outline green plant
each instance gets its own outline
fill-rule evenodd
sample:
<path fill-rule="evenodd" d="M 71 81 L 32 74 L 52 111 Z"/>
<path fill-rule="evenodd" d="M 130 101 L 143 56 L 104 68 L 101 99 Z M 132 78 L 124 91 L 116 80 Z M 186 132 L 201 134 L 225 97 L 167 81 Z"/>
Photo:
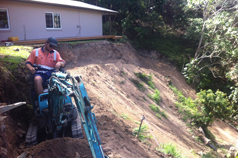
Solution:
<path fill-rule="evenodd" d="M 166 111 L 161 111 L 160 113 L 163 117 L 167 119 L 168 117 L 166 113 L 164 112 Z"/>
<path fill-rule="evenodd" d="M 159 106 L 157 106 L 152 104 L 148 107 L 150 107 L 152 111 L 159 113 L 160 113 L 160 109 Z"/>
<path fill-rule="evenodd" d="M 174 144 L 170 143 L 161 145 L 162 147 L 162 152 L 166 154 L 171 154 L 173 157 L 178 158 L 184 158 L 184 156 L 182 156 L 181 151 L 178 150 Z"/>
<path fill-rule="evenodd" d="M 167 119 L 167 116 L 165 112 L 160 110 L 159 106 L 157 106 L 152 104 L 148 107 L 150 107 L 152 111 L 156 112 L 156 116 L 160 119 L 161 119 L 161 115 L 162 116 Z"/>
<path fill-rule="evenodd" d="M 125 81 L 120 81 L 120 84 L 125 84 Z"/>
<path fill-rule="evenodd" d="M 157 112 L 156 116 L 160 119 L 161 119 L 161 117 Z"/>
<path fill-rule="evenodd" d="M 150 133 L 146 131 L 150 128 L 146 125 L 142 125 L 138 136 L 138 139 L 142 141 L 146 141 L 148 138 L 152 138 L 152 136 L 148 134 Z M 133 129 L 133 133 L 131 133 L 135 136 L 138 134 L 139 128 L 140 127 L 137 127 Z"/>
<path fill-rule="evenodd" d="M 126 115 L 127 114 L 122 113 L 121 116 L 123 119 L 128 120 L 133 120 L 131 118 Z"/>
<path fill-rule="evenodd" d="M 122 77 L 128 74 L 124 71 L 122 70 L 121 69 L 120 74 Z"/>
<path fill-rule="evenodd" d="M 196 141 L 202 143 L 201 139 L 197 136 L 195 138 Z"/>
<path fill-rule="evenodd" d="M 7 47 L 3 46 L 4 47 L 0 47 L 0 62 L 7 66 L 10 71 L 13 72 L 17 71 L 19 67 L 23 67 L 24 66 L 23 61 L 24 63 L 29 55 L 29 51 L 30 53 L 33 49 L 32 47 L 20 46 L 11 46 Z"/>
<path fill-rule="evenodd" d="M 207 152 L 209 153 L 205 153 L 200 157 L 203 158 L 217 158 L 217 155 L 216 154 L 212 152 Z"/>
<path fill-rule="evenodd" d="M 134 72 L 136 76 L 142 80 L 142 81 L 148 85 L 153 89 L 155 89 L 154 83 L 152 81 L 152 75 L 147 76 L 145 73 L 138 73 Z"/>
<path fill-rule="evenodd" d="M 145 91 L 146 90 L 143 84 L 144 83 L 141 83 L 137 80 L 132 78 L 131 80 L 130 78 L 131 82 L 133 82 L 136 87 L 141 91 Z"/>
<path fill-rule="evenodd" d="M 147 101 L 147 99 L 144 95 L 142 98 L 146 101 Z"/>
<path fill-rule="evenodd" d="M 155 93 L 151 95 L 152 94 L 148 94 L 148 97 L 152 99 L 153 101 L 159 105 L 159 101 L 161 100 L 160 95 L 160 93 L 158 89 L 155 89 Z"/>
<path fill-rule="evenodd" d="M 214 93 L 213 91 L 209 89 L 210 90 L 202 90 L 196 95 L 198 95 L 198 99 L 196 100 L 197 104 L 201 106 L 201 113 L 205 116 L 201 117 L 197 117 L 195 116 L 194 118 L 198 124 L 199 124 L 205 128 L 214 121 L 215 118 L 220 118 L 220 119 L 224 118 L 225 119 L 229 119 L 229 117 L 232 113 L 232 107 L 225 93 L 222 92 L 218 90 Z"/>

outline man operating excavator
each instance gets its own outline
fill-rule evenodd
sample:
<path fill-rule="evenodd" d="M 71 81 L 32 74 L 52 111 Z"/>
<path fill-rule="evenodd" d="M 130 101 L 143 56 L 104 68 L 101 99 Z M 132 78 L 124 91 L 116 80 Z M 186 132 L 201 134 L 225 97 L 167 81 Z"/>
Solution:
<path fill-rule="evenodd" d="M 64 67 L 66 62 L 62 59 L 60 55 L 54 48 L 57 47 L 57 40 L 53 37 L 49 37 L 46 41 L 44 46 L 40 48 L 34 49 L 31 53 L 26 61 L 26 66 L 34 76 L 34 85 L 35 91 L 38 97 L 42 92 L 43 94 L 43 87 L 42 85 L 51 77 L 51 73 L 56 70 L 57 71 L 61 68 L 59 67 Z M 36 70 L 37 68 L 37 72 Z"/>

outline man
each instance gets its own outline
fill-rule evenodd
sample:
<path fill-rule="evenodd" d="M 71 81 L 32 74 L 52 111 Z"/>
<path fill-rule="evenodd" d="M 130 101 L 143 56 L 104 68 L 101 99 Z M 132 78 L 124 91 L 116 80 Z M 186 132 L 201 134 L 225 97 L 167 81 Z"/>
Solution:
<path fill-rule="evenodd" d="M 30 70 L 31 74 L 34 74 L 34 86 L 37 96 L 39 96 L 42 92 L 43 94 L 43 88 L 42 84 L 43 84 L 51 77 L 51 73 L 55 71 L 56 70 L 57 72 L 60 68 L 65 66 L 65 62 L 61 57 L 59 53 L 55 50 L 54 51 L 54 47 L 57 47 L 57 40 L 53 37 L 49 37 L 45 43 L 45 44 L 43 47 L 36 49 L 33 50 L 29 56 L 26 62 L 26 67 Z"/>

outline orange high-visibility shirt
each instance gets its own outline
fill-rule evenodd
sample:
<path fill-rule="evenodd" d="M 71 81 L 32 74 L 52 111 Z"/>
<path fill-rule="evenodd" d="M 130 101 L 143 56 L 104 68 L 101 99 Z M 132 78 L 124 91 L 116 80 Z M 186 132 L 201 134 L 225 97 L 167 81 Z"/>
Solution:
<path fill-rule="evenodd" d="M 33 67 L 33 65 L 38 66 L 49 66 L 47 67 L 55 68 L 56 63 L 60 61 L 60 62 L 64 62 L 65 64 L 65 61 L 63 60 L 58 52 L 54 50 L 49 53 L 48 56 L 44 53 L 43 46 L 42 48 L 38 48 L 38 53 L 36 49 L 33 50 L 29 56 L 26 62 L 27 65 L 28 63 L 32 65 Z"/>

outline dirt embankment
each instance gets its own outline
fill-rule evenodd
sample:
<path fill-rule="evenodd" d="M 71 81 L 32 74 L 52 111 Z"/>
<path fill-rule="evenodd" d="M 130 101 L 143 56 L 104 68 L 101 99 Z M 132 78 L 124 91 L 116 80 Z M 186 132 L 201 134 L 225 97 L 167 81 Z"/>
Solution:
<path fill-rule="evenodd" d="M 195 91 L 187 85 L 182 75 L 176 70 L 174 66 L 164 59 L 158 52 L 152 51 L 145 56 L 141 56 L 135 49 L 128 44 L 117 44 L 104 41 L 99 42 L 83 43 L 71 45 L 65 44 L 61 44 L 57 49 L 61 55 L 67 62 L 66 68 L 72 76 L 81 75 L 85 85 L 91 102 L 94 106 L 93 112 L 95 113 L 97 120 L 97 125 L 102 143 L 102 146 L 105 154 L 112 158 L 165 157 L 159 150 L 162 144 L 174 143 L 184 156 L 191 157 L 198 157 L 198 153 L 209 151 L 204 145 L 195 140 L 196 130 L 193 134 L 180 117 L 175 106 L 175 97 L 168 85 L 172 82 L 175 87 L 182 91 L 185 96 L 195 98 Z M 18 149 L 14 155 L 27 151 L 27 157 L 85 157 L 91 157 L 86 139 L 82 140 L 67 138 L 62 138 L 43 142 L 31 148 L 25 148 L 23 143 L 15 143 L 14 147 Z M 140 92 L 130 79 L 136 79 L 143 83 L 135 76 L 135 72 L 144 73 L 151 76 L 156 88 L 160 91 L 161 100 L 159 104 L 160 109 L 166 113 L 167 119 L 162 116 L 160 120 L 148 105 L 155 104 L 147 95 L 155 93 L 148 85 L 144 84 L 145 90 Z M 142 116 L 146 118 L 143 124 L 148 127 L 147 133 L 152 137 L 142 142 L 132 135 L 133 129 L 139 126 Z M 11 147 L 6 145 L 1 146 L 9 152 Z M 6 129 L 2 129 L 2 133 L 7 134 Z"/>

